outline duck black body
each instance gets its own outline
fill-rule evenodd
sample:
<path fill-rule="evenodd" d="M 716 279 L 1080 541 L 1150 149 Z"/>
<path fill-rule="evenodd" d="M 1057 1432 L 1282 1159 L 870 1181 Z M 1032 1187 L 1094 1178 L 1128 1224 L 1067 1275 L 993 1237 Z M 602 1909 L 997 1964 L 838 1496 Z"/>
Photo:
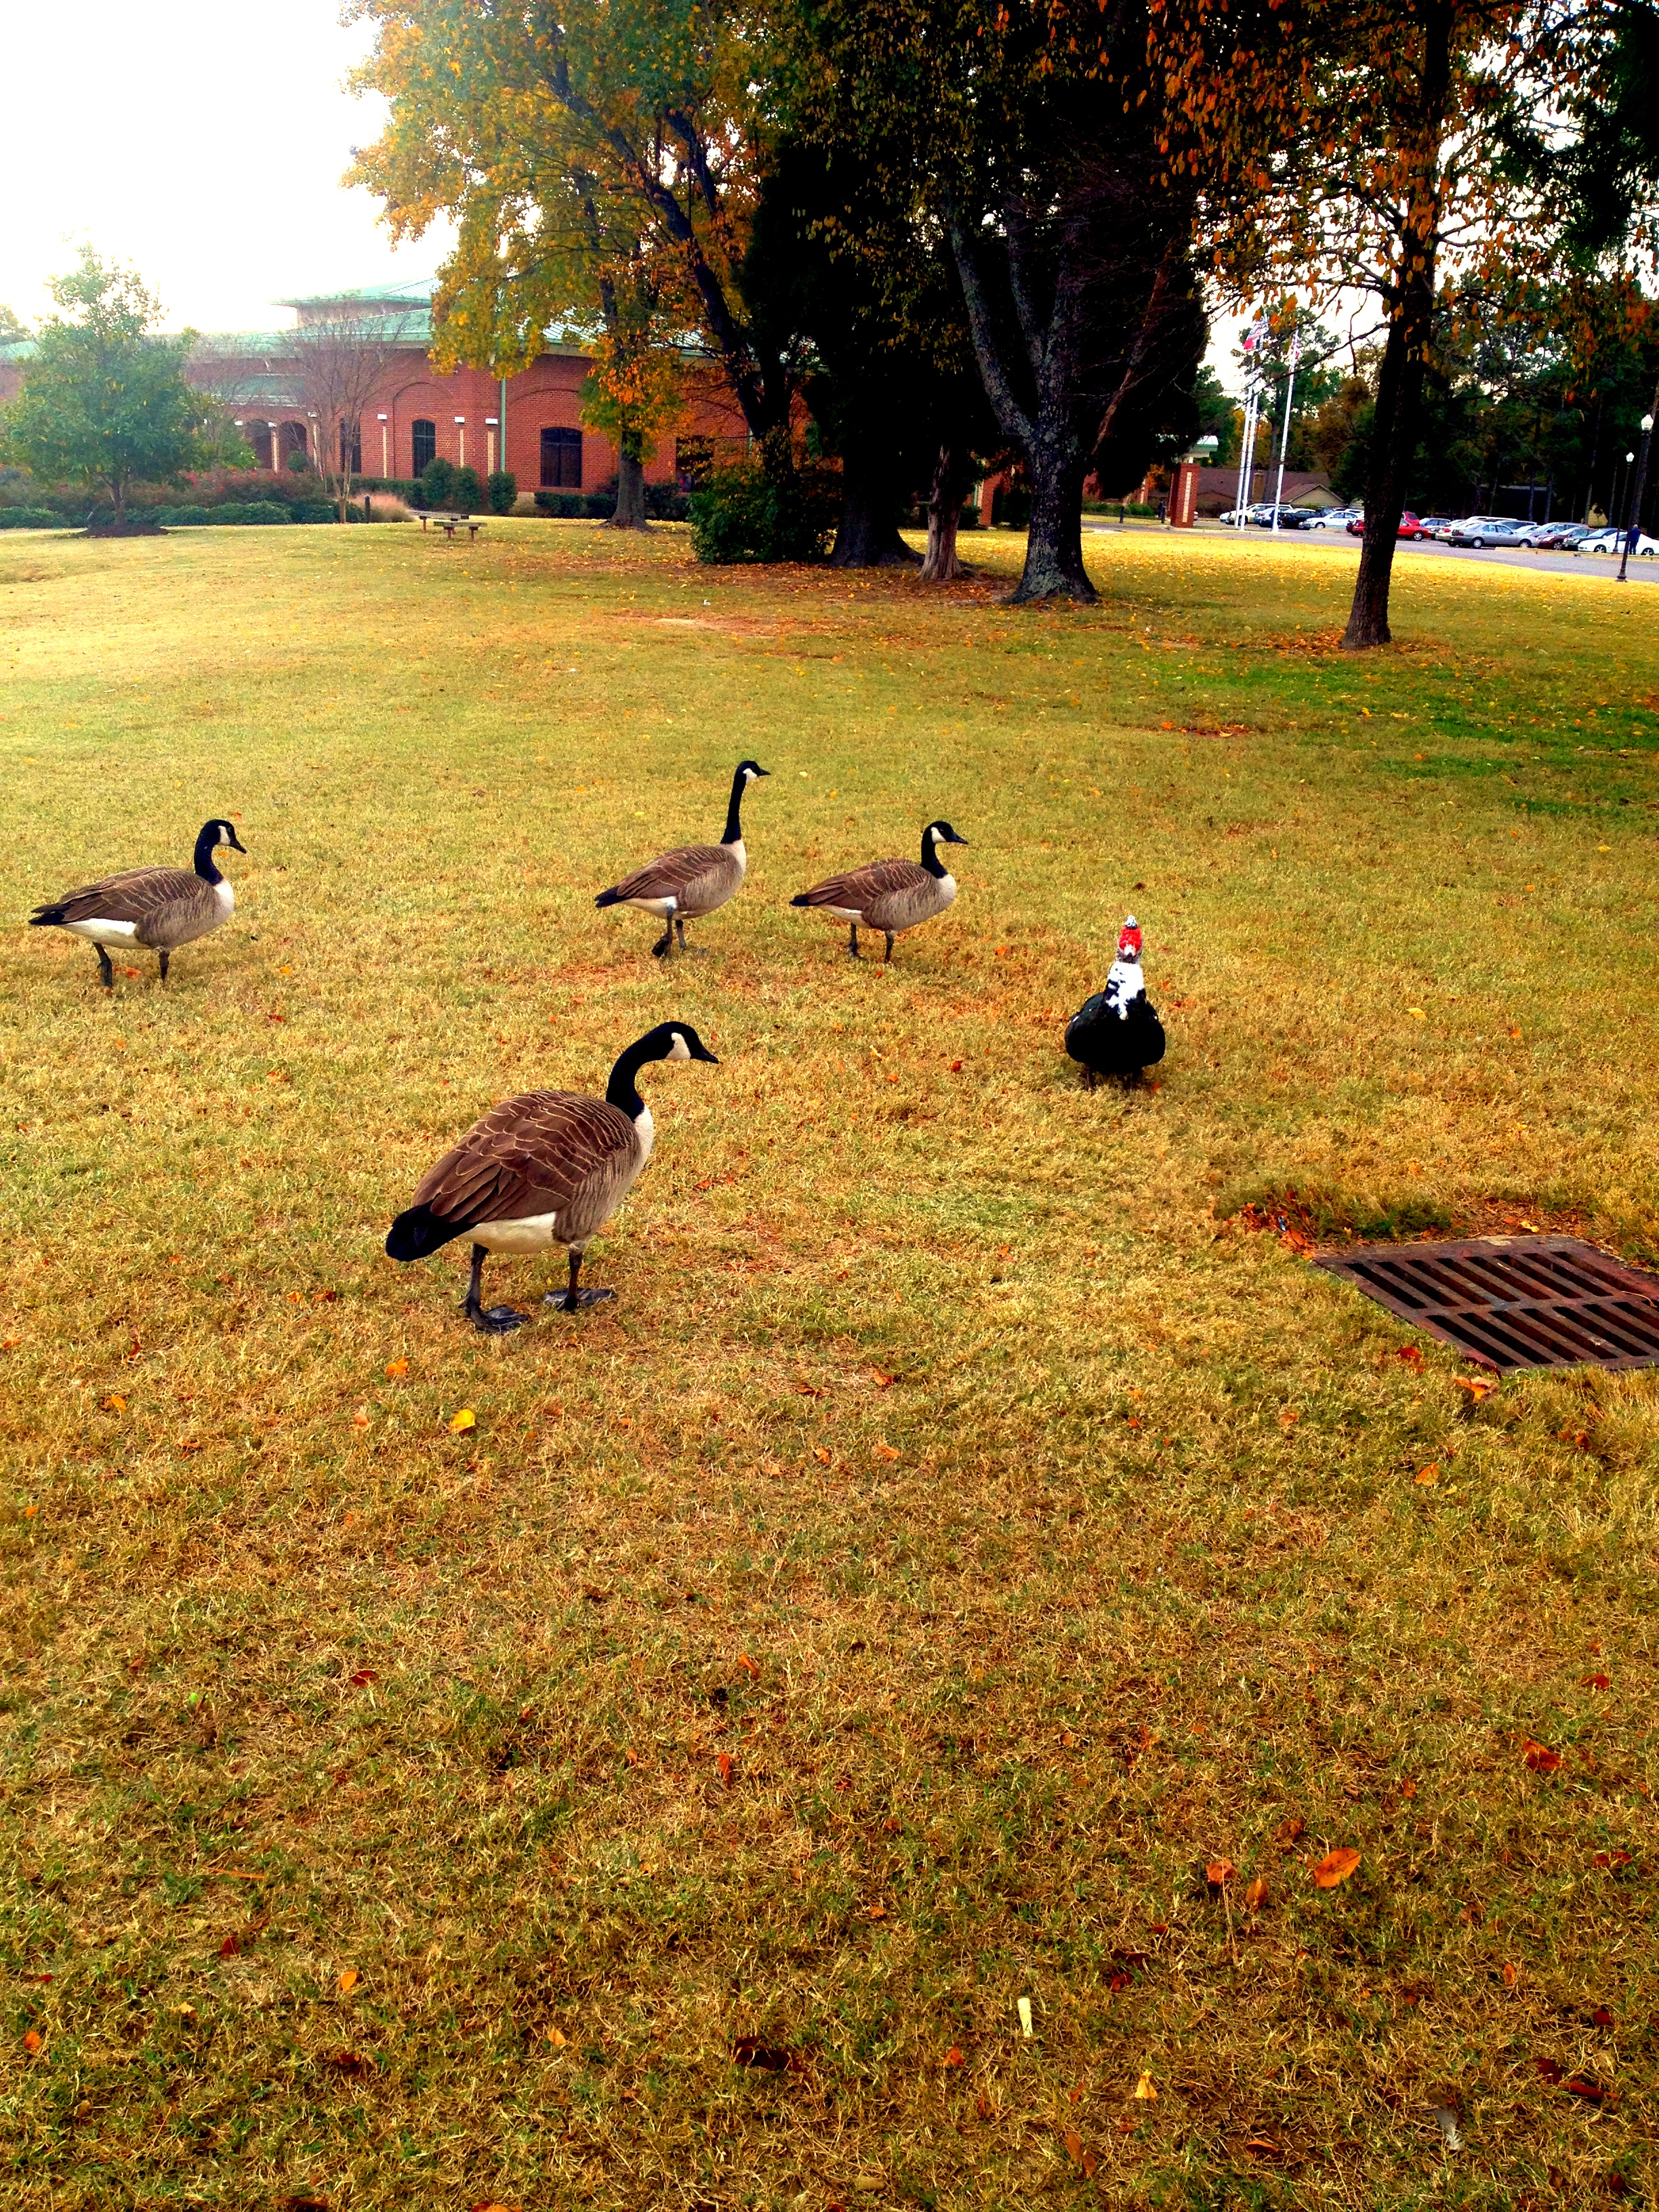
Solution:
<path fill-rule="evenodd" d="M 581 1258 L 593 1236 L 615 1212 L 650 1158 L 654 1133 L 652 1115 L 637 1090 L 637 1074 L 651 1060 L 717 1062 L 689 1024 L 668 1022 L 650 1030 L 617 1058 L 603 1101 L 573 1093 L 541 1091 L 511 1097 L 481 1119 L 422 1179 L 411 1206 L 395 1218 L 385 1245 L 389 1257 L 404 1263 L 422 1258 L 465 1235 L 472 1239 L 471 1276 L 463 1310 L 477 1328 L 495 1335 L 519 1327 L 530 1316 L 505 1306 L 484 1309 L 481 1296 L 483 1264 L 490 1252 L 528 1255 L 562 1246 L 568 1255 L 568 1288 L 549 1294 L 544 1302 L 572 1313 L 615 1295 L 606 1288 L 578 1286 Z"/>
<path fill-rule="evenodd" d="M 1065 1034 L 1066 1051 L 1085 1068 L 1086 1086 L 1091 1091 L 1103 1074 L 1127 1085 L 1139 1082 L 1144 1070 L 1162 1061 L 1167 1046 L 1164 1028 L 1146 997 L 1141 967 L 1142 933 L 1133 914 L 1126 919 L 1105 989 L 1091 996 L 1068 1022 Z"/>

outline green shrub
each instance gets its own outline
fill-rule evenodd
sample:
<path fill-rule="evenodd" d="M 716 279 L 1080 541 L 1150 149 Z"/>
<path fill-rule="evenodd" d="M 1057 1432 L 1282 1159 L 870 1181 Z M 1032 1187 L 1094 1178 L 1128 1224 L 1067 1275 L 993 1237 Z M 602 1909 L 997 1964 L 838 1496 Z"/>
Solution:
<path fill-rule="evenodd" d="M 454 471 L 449 503 L 454 510 L 469 515 L 487 507 L 483 484 L 477 471 L 468 465 L 459 467 Z"/>
<path fill-rule="evenodd" d="M 292 519 L 289 507 L 272 501 L 257 501 L 242 503 L 227 502 L 210 510 L 210 519 L 214 524 L 241 526 L 289 524 Z"/>
<path fill-rule="evenodd" d="M 745 463 L 718 471 L 689 498 L 692 549 L 698 561 L 713 564 L 817 561 L 824 557 L 835 526 L 837 507 L 836 480 L 821 469 L 796 469 L 775 479 L 754 463 Z"/>
<path fill-rule="evenodd" d="M 324 501 L 307 501 L 293 505 L 289 511 L 295 524 L 323 524 L 337 520 L 337 509 L 333 502 Z"/>
<path fill-rule="evenodd" d="M 509 471 L 495 471 L 487 479 L 487 495 L 489 512 L 497 515 L 511 514 L 515 505 L 518 489 L 516 476 Z"/>
<path fill-rule="evenodd" d="M 689 495 L 679 489 L 677 484 L 671 483 L 648 483 L 646 487 L 646 507 L 647 516 L 653 520 L 682 521 L 686 520 L 689 508 Z"/>
<path fill-rule="evenodd" d="M 418 503 L 428 510 L 453 507 L 454 502 L 454 489 L 457 472 L 454 465 L 441 457 L 434 457 L 422 474 L 417 484 Z"/>
<path fill-rule="evenodd" d="M 285 465 L 286 471 L 294 474 L 314 474 L 313 464 L 307 450 L 296 447 L 289 453 Z"/>
<path fill-rule="evenodd" d="M 617 488 L 614 480 L 609 487 L 582 495 L 580 512 L 589 518 L 608 520 L 614 517 L 617 503 Z"/>
<path fill-rule="evenodd" d="M 198 526 L 208 525 L 215 520 L 215 511 L 203 505 L 184 505 L 174 507 L 163 507 L 155 510 L 155 519 L 165 527 Z"/>
<path fill-rule="evenodd" d="M 576 493 L 546 490 L 537 490 L 533 495 L 538 511 L 556 519 L 577 519 L 586 514 L 586 507 L 583 495 Z"/>
<path fill-rule="evenodd" d="M 67 526 L 64 517 L 48 508 L 19 507 L 0 507 L 0 529 L 62 528 Z"/>

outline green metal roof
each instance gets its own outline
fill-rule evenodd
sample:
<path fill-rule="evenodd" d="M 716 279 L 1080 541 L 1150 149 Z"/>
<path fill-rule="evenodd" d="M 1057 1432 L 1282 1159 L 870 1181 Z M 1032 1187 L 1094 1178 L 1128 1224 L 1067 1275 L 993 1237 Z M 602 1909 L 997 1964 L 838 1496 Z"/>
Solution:
<path fill-rule="evenodd" d="M 391 304 L 412 307 L 428 306 L 435 286 L 434 279 L 421 278 L 394 283 L 331 290 L 318 295 L 277 300 L 273 304 L 297 309 L 340 304 Z"/>

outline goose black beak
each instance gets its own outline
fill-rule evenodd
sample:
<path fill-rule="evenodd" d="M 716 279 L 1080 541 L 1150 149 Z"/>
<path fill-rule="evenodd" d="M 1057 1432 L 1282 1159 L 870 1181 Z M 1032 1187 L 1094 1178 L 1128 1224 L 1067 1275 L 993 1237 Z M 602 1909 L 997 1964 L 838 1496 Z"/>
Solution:
<path fill-rule="evenodd" d="M 694 1060 L 716 1066 L 720 1065 L 719 1058 L 699 1042 L 690 1049 L 690 1057 Z"/>
<path fill-rule="evenodd" d="M 238 852 L 246 854 L 246 849 L 233 830 L 228 839 L 228 845 Z"/>

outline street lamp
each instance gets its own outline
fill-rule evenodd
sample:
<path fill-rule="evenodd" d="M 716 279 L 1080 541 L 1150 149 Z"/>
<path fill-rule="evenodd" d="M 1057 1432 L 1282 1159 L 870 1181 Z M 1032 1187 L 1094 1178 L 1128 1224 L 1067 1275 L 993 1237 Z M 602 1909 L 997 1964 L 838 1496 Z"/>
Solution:
<path fill-rule="evenodd" d="M 1632 504 L 1630 520 L 1621 549 L 1618 580 L 1626 581 L 1627 562 L 1631 552 L 1639 538 L 1643 496 L 1655 416 L 1650 411 L 1641 418 L 1642 436 Z M 1655 405 L 1659 408 L 1659 392 L 1656 392 Z"/>

